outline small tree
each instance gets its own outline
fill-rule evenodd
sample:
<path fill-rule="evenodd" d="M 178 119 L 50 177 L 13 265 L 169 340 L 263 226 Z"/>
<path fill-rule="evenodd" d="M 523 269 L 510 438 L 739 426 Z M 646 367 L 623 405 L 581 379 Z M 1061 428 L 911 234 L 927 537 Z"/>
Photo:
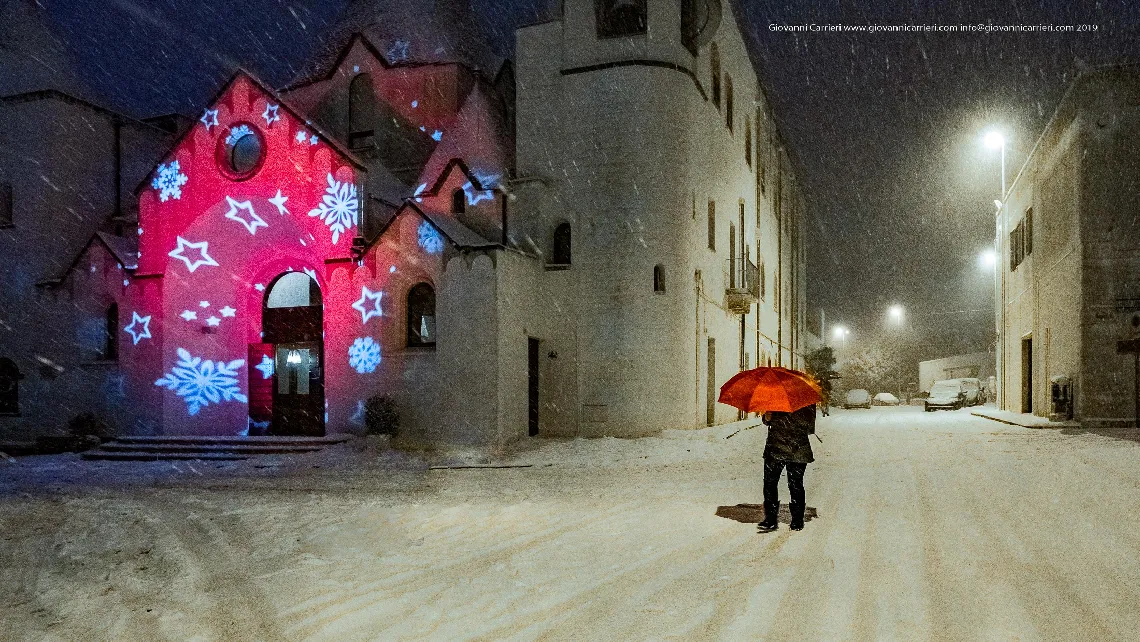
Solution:
<path fill-rule="evenodd" d="M 824 393 L 824 403 L 829 405 L 832 388 L 832 380 L 838 378 L 838 373 L 835 369 L 836 361 L 833 349 L 828 346 L 823 346 L 805 355 L 805 371 L 817 380 Z"/>

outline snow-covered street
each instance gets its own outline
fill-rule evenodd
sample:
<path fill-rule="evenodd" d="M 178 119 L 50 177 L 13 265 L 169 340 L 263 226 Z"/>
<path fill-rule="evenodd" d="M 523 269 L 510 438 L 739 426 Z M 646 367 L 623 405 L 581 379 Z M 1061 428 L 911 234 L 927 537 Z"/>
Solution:
<path fill-rule="evenodd" d="M 931 413 L 908 407 L 839 411 L 820 421 L 815 463 L 807 468 L 807 503 L 819 513 L 802 532 L 757 533 L 755 527 L 716 514 L 748 515 L 736 504 L 760 504 L 762 427 L 725 439 L 739 425 L 632 440 L 535 441 L 502 463 L 533 464 L 530 468 L 427 470 L 425 460 L 388 454 L 376 465 L 334 465 L 335 453 L 293 456 L 277 470 L 201 465 L 97 463 L 68 458 L 30 459 L 0 466 L 0 638 L 69 640 L 536 639 L 1131 639 L 1140 628 L 1140 444 L 1125 439 L 1019 428 L 970 416 L 966 411 Z"/>

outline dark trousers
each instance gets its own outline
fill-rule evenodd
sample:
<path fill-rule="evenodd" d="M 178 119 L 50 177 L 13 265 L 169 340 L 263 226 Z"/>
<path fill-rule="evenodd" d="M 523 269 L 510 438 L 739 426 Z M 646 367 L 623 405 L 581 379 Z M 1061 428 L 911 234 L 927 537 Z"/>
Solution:
<path fill-rule="evenodd" d="M 766 515 L 765 521 L 774 524 L 776 520 L 767 516 L 776 516 L 779 507 L 778 490 L 778 483 L 782 472 L 786 465 L 789 492 L 791 501 L 789 507 L 793 519 L 803 520 L 806 501 L 803 480 L 807 464 L 766 458 L 764 462 L 764 471 L 763 494 Z"/>

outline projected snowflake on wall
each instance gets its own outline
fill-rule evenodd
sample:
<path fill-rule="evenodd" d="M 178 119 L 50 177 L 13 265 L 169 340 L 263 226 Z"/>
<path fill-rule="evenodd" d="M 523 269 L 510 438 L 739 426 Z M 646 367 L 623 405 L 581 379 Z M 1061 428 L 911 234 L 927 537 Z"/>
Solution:
<path fill-rule="evenodd" d="M 267 355 L 262 355 L 262 359 L 260 363 L 254 367 L 262 373 L 263 379 L 269 379 L 273 376 L 275 369 L 274 361 Z"/>
<path fill-rule="evenodd" d="M 429 253 L 436 254 L 442 252 L 444 245 L 443 238 L 441 235 L 431 223 L 425 220 L 421 222 L 417 229 L 418 245 L 425 251 Z"/>
<path fill-rule="evenodd" d="M 359 373 L 364 374 L 374 372 L 378 366 L 381 360 L 380 345 L 374 341 L 372 337 L 364 337 L 355 339 L 348 352 L 350 366 Z"/>
<path fill-rule="evenodd" d="M 132 336 L 133 341 L 133 345 L 137 345 L 140 340 L 152 338 L 149 326 L 152 316 L 141 317 L 137 312 L 133 312 L 131 322 L 123 330 Z"/>
<path fill-rule="evenodd" d="M 170 198 L 181 199 L 181 187 L 187 183 L 188 179 L 187 175 L 181 172 L 178 160 L 174 160 L 167 164 L 160 164 L 156 170 L 156 174 L 151 183 L 152 188 L 159 192 L 160 201 L 165 202 Z"/>
<path fill-rule="evenodd" d="M 185 349 L 177 348 L 179 360 L 172 369 L 161 378 L 155 381 L 156 386 L 170 389 L 186 401 L 188 415 L 196 415 L 202 407 L 227 401 L 249 402 L 247 396 L 241 393 L 238 384 L 238 369 L 246 362 L 242 359 L 226 362 L 207 360 L 192 355 Z"/>
<path fill-rule="evenodd" d="M 232 147 L 244 136 L 252 134 L 252 131 L 248 125 L 243 124 L 239 126 L 231 128 L 229 136 L 226 138 L 225 143 L 227 146 Z"/>
<path fill-rule="evenodd" d="M 321 203 L 307 214 L 311 217 L 317 217 L 327 225 L 332 233 L 332 241 L 335 245 L 339 241 L 339 236 L 355 224 L 358 203 L 356 186 L 350 182 L 338 182 L 330 172 L 327 177 L 328 185 Z"/>

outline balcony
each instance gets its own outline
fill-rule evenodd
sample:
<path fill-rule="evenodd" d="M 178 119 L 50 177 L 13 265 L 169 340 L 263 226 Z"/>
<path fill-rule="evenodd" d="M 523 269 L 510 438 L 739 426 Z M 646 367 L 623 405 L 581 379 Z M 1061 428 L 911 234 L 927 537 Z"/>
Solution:
<path fill-rule="evenodd" d="M 726 260 L 725 277 L 726 286 L 725 297 L 726 306 L 733 314 L 747 314 L 751 309 L 752 304 L 759 299 L 760 288 L 759 277 L 757 266 L 749 260 L 741 258 Z"/>

